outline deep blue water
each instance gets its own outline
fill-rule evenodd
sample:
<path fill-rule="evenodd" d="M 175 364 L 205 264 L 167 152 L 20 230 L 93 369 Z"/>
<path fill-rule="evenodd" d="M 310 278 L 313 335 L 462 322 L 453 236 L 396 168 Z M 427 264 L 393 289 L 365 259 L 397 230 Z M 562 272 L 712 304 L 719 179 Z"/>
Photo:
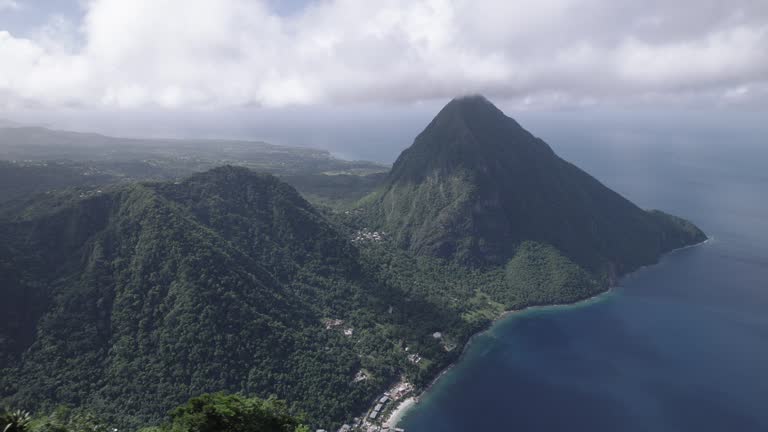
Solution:
<path fill-rule="evenodd" d="M 620 287 L 595 300 L 574 306 L 536 309 L 513 314 L 476 338 L 461 361 L 442 378 L 405 417 L 401 424 L 408 432 L 505 431 L 768 431 L 768 167 L 768 151 L 755 147 L 728 146 L 697 148 L 694 143 L 677 143 L 673 146 L 655 145 L 620 149 L 599 145 L 554 149 L 643 207 L 660 208 L 693 220 L 713 238 L 709 243 L 668 254 L 660 264 L 639 271 L 625 278 Z"/>

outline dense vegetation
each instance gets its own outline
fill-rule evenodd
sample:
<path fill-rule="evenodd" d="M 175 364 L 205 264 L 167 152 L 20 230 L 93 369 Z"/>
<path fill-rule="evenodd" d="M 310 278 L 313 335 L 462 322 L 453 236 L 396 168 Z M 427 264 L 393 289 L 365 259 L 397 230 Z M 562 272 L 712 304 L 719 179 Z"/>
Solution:
<path fill-rule="evenodd" d="M 702 232 L 685 220 L 656 211 L 644 212 L 564 160 L 481 97 L 452 101 L 402 155 L 386 178 L 316 171 L 334 164 L 320 157 L 315 168 L 300 174 L 283 169 L 282 174 L 315 202 L 331 206 L 317 209 L 280 178 L 226 165 L 179 180 L 143 182 L 111 181 L 109 186 L 84 186 L 21 197 L 0 206 L 0 375 L 0 399 L 8 405 L 51 414 L 49 430 L 77 431 L 81 422 L 135 429 L 155 424 L 153 431 L 220 430 L 303 430 L 292 415 L 303 412 L 306 425 L 330 428 L 361 414 L 381 391 L 402 378 L 423 387 L 460 354 L 468 339 L 508 309 L 581 300 L 605 290 L 620 274 L 658 259 L 662 252 L 705 239 Z M 269 413 L 283 429 L 266 429 L 260 419 Z M 379 185 L 379 189 L 353 206 L 352 201 Z M 168 421 L 165 413 L 188 400 Z M 61 404 L 77 407 L 73 412 L 56 411 Z M 207 395 L 220 390 L 245 396 Z M 234 146 L 246 154 L 254 149 Z M 109 163 L 135 163 L 110 159 Z"/>
<path fill-rule="evenodd" d="M 306 199 L 316 205 L 334 208 L 350 208 L 358 201 L 376 189 L 386 177 L 386 173 L 381 172 L 364 175 L 344 174 L 332 174 L 328 173 L 320 174 L 282 175 L 281 179 L 297 189 Z"/>
<path fill-rule="evenodd" d="M 586 295 L 599 293 L 605 285 L 605 281 L 598 281 L 586 271 L 561 254 L 557 249 L 549 245 L 532 242 L 524 242 L 519 247 L 512 259 L 508 262 L 504 270 L 506 283 L 503 290 L 494 294 L 503 299 L 506 309 L 516 309 L 527 306 L 563 303 L 569 303 L 583 299 Z"/>
<path fill-rule="evenodd" d="M 115 429 L 97 417 L 82 410 L 74 410 L 65 406 L 60 406 L 48 415 L 38 415 L 33 417 L 29 412 L 21 410 L 0 410 L 0 428 L 7 432 L 115 432 Z"/>
<path fill-rule="evenodd" d="M 0 226 L 0 262 L 10 270 L 3 273 L 1 314 L 12 319 L 2 321 L 2 393 L 26 407 L 37 409 L 61 402 L 76 405 L 97 405 L 95 411 L 118 423 L 144 424 L 156 421 L 165 410 L 198 393 L 225 390 L 265 396 L 274 393 L 296 403 L 296 408 L 307 411 L 315 422 L 341 418 L 362 408 L 366 400 L 393 377 L 395 368 L 389 359 L 371 352 L 361 359 L 352 339 L 322 327 L 323 318 L 342 318 L 359 328 L 372 327 L 380 291 L 364 282 L 353 246 L 291 188 L 273 177 L 254 174 L 245 169 L 225 168 L 194 176 L 185 182 L 132 185 L 83 199 L 49 199 L 51 207 L 41 206 L 12 216 Z M 356 372 L 363 367 L 370 371 L 372 379 L 351 385 Z"/>
<path fill-rule="evenodd" d="M 301 423 L 301 421 L 290 413 L 285 403 L 274 398 L 263 400 L 256 398 L 246 398 L 239 395 L 228 395 L 220 393 L 206 394 L 193 398 L 185 404 L 174 409 L 171 413 L 171 420 L 161 426 L 144 429 L 142 432 L 309 432 L 309 428 Z"/>
<path fill-rule="evenodd" d="M 221 393 L 198 395 L 170 412 L 170 418 L 159 426 L 145 428 L 140 432 L 309 432 L 309 428 L 301 423 L 300 419 L 291 414 L 284 402 L 273 398 L 265 400 Z M 30 413 L 20 410 L 12 410 L 0 411 L 0 428 L 5 432 L 114 432 L 118 430 L 104 421 L 84 411 L 60 406 L 50 414 L 33 417 Z"/>

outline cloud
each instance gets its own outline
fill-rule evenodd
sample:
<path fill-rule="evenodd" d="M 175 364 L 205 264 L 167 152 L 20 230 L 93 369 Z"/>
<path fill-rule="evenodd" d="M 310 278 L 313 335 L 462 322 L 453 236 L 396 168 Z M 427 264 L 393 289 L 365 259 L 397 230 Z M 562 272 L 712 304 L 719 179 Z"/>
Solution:
<path fill-rule="evenodd" d="M 143 108 L 213 108 L 256 105 L 274 106 L 358 102 L 414 101 L 447 98 L 462 93 L 478 92 L 531 107 L 615 103 L 684 103 L 703 98 L 720 105 L 762 103 L 768 78 L 768 6 L 764 0 L 693 0 L 636 2 L 632 0 L 376 0 L 328 0 L 312 3 L 287 17 L 276 14 L 266 3 L 250 0 L 92 0 L 85 2 L 82 23 L 72 24 L 57 18 L 27 39 L 0 31 L 0 106 Z"/>
<path fill-rule="evenodd" d="M 0 0 L 0 11 L 9 10 L 19 10 L 21 7 L 17 1 L 13 0 Z"/>

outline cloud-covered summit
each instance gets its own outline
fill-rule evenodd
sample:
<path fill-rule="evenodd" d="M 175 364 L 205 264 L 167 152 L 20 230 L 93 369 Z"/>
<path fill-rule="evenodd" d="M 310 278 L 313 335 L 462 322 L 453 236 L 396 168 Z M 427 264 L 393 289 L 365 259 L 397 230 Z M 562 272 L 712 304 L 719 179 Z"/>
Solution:
<path fill-rule="evenodd" d="M 717 104 L 765 104 L 768 89 L 768 3 L 763 0 L 650 0 L 642 3 L 631 0 L 375 0 L 327 0 L 310 3 L 291 14 L 278 14 L 267 3 L 251 0 L 90 0 L 84 3 L 79 23 L 52 15 L 47 25 L 23 36 L 0 29 L 0 108 L 81 106 L 91 108 L 213 108 L 255 105 L 276 106 L 298 104 L 411 101 L 446 98 L 463 93 L 480 93 L 532 106 L 592 105 L 608 103 Z M 0 5 L 14 5 L 3 12 L 2 20 L 13 19 L 13 9 L 24 8 L 24 1 L 0 1 Z"/>

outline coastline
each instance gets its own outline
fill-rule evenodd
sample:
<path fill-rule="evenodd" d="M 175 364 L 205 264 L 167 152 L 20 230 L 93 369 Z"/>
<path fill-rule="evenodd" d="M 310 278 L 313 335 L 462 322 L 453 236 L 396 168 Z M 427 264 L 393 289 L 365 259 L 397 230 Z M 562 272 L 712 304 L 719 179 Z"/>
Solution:
<path fill-rule="evenodd" d="M 489 323 L 487 328 L 472 335 L 464 345 L 461 353 L 457 359 L 445 367 L 425 388 L 414 395 L 403 400 L 389 415 L 383 425 L 392 428 L 397 427 L 399 423 L 407 413 L 438 381 L 464 358 L 466 353 L 476 338 L 490 331 L 498 323 L 502 320 L 514 314 L 538 309 L 557 308 L 587 304 L 601 299 L 614 292 L 614 288 L 619 287 L 618 283 L 613 285 L 609 285 L 606 289 L 592 296 L 569 303 L 558 303 L 546 305 L 537 305 L 529 306 L 519 309 L 514 309 L 503 312 Z M 670 250 L 659 257 L 659 261 L 653 264 L 642 266 L 622 276 L 619 280 L 624 278 L 646 268 L 652 267 L 660 263 L 663 258 L 669 255 L 682 250 L 703 245 L 714 239 L 708 236 L 707 239 L 697 243 Z"/>
<path fill-rule="evenodd" d="M 397 406 L 390 414 L 386 421 L 383 424 L 383 426 L 391 428 L 395 428 L 403 417 L 412 406 L 416 404 L 419 398 L 415 396 L 411 396 L 401 401 Z"/>

